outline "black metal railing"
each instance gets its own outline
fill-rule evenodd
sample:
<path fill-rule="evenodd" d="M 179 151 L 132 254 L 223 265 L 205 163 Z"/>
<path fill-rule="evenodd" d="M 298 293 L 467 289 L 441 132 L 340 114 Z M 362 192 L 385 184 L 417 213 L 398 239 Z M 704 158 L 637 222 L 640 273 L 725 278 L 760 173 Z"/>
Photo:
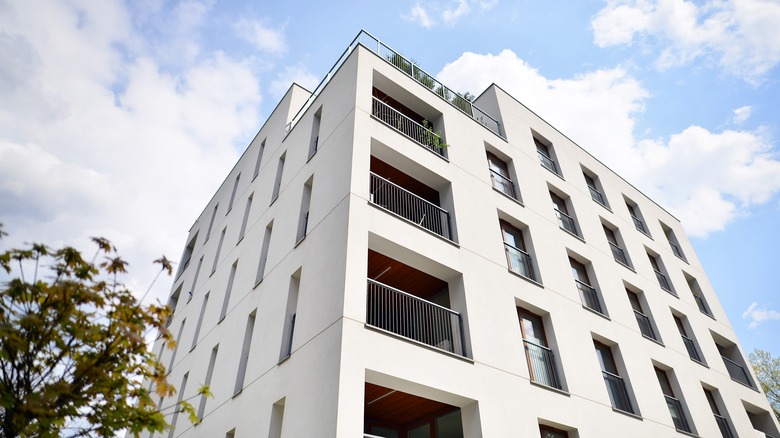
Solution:
<path fill-rule="evenodd" d="M 614 259 L 618 262 L 624 265 L 628 266 L 628 262 L 624 252 L 622 248 L 615 244 L 611 242 L 609 242 Z"/>
<path fill-rule="evenodd" d="M 612 406 L 615 409 L 630 413 L 634 413 L 627 391 L 624 380 L 619 376 L 606 371 L 602 371 L 605 382 Z"/>
<path fill-rule="evenodd" d="M 682 431 L 690 433 L 691 431 L 688 421 L 682 408 L 681 404 L 678 399 L 671 396 L 665 395 L 666 403 L 676 429 Z"/>
<path fill-rule="evenodd" d="M 687 261 L 686 257 L 678 246 L 670 240 L 669 239 L 669 244 L 672 249 L 674 254 L 679 258 L 685 261 Z"/>
<path fill-rule="evenodd" d="M 642 221 L 636 217 L 632 215 L 632 218 L 636 229 L 646 235 L 649 235 Z"/>
<path fill-rule="evenodd" d="M 717 414 L 713 414 L 715 419 L 723 438 L 733 438 L 733 433 L 732 435 L 731 429 L 726 418 Z"/>
<path fill-rule="evenodd" d="M 541 165 L 556 174 L 558 174 L 557 167 L 555 161 L 548 156 L 542 152 L 537 150 L 537 152 Z"/>
<path fill-rule="evenodd" d="M 700 312 L 711 316 L 710 312 L 707 308 L 703 298 L 697 294 L 693 294 L 693 296 L 700 311 Z"/>
<path fill-rule="evenodd" d="M 508 266 L 511 271 L 522 276 L 535 281 L 535 277 L 532 263 L 532 259 L 530 255 L 524 251 L 505 242 L 504 243 Z"/>
<path fill-rule="evenodd" d="M 747 372 L 744 367 L 740 364 L 722 355 L 722 358 L 729 374 L 732 379 L 741 383 L 749 387 L 752 387 Z"/>
<path fill-rule="evenodd" d="M 291 355 L 293 342 L 296 317 L 297 314 L 293 314 L 289 319 L 287 323 L 289 324 L 289 329 L 286 334 L 287 338 L 284 341 L 284 350 L 282 354 L 281 359 L 285 359 Z"/>
<path fill-rule="evenodd" d="M 557 209 L 554 209 L 559 223 L 559 226 L 563 229 L 575 235 L 579 236 L 575 224 L 574 219 L 567 214 Z"/>
<path fill-rule="evenodd" d="M 426 229 L 447 239 L 452 240 L 450 216 L 447 211 L 415 194 L 372 172 L 370 176 L 370 194 L 372 203 L 396 214 Z"/>
<path fill-rule="evenodd" d="M 582 302 L 583 305 L 601 314 L 603 314 L 602 308 L 598 298 L 598 294 L 595 288 L 585 283 L 578 280 L 574 280 L 579 290 Z"/>
<path fill-rule="evenodd" d="M 513 182 L 510 179 L 491 169 L 491 179 L 493 188 L 514 199 L 519 199 L 516 193 Z"/>
<path fill-rule="evenodd" d="M 657 340 L 656 336 L 653 329 L 648 316 L 638 311 L 634 310 L 635 316 L 641 333 L 645 336 L 654 340 Z"/>
<path fill-rule="evenodd" d="M 438 349 L 465 356 L 465 352 L 461 317 L 457 312 L 373 280 L 367 279 L 367 307 L 366 324 Z"/>
<path fill-rule="evenodd" d="M 299 227 L 297 235 L 297 238 L 296 242 L 299 242 L 304 239 L 307 235 L 308 228 L 309 212 L 307 211 L 302 218 Z"/>
<path fill-rule="evenodd" d="M 606 202 L 602 193 L 600 192 L 595 188 L 591 186 L 588 186 L 592 199 L 603 206 L 606 206 Z"/>
<path fill-rule="evenodd" d="M 527 340 L 524 340 L 525 349 L 532 380 L 537 383 L 558 389 L 561 389 L 561 385 L 557 376 L 557 371 L 553 353 L 550 348 L 537 344 Z"/>
<path fill-rule="evenodd" d="M 318 144 L 319 136 L 316 136 L 312 141 L 312 143 L 310 147 L 310 152 L 308 158 L 310 158 L 317 152 L 318 148 Z"/>
<path fill-rule="evenodd" d="M 702 362 L 699 354 L 696 348 L 694 341 L 690 338 L 686 336 L 681 334 L 681 337 L 685 345 L 687 351 L 691 359 L 698 362 Z"/>
<path fill-rule="evenodd" d="M 428 149 L 443 157 L 444 155 L 444 143 L 439 135 L 435 133 L 428 127 L 421 125 L 384 102 L 374 97 L 372 108 L 372 115 L 386 124 Z"/>
<path fill-rule="evenodd" d="M 671 289 L 671 287 L 665 275 L 657 270 L 654 270 L 656 276 L 659 283 L 660 287 L 668 292 L 673 293 Z"/>

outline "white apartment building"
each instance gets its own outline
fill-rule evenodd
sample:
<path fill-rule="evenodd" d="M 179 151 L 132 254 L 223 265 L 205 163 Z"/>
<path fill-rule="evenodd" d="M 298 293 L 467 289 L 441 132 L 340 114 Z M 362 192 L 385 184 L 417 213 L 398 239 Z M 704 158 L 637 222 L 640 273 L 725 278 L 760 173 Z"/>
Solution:
<path fill-rule="evenodd" d="M 174 351 L 154 346 L 179 391 L 175 399 L 159 401 L 174 428 L 159 437 L 293 438 L 362 437 L 406 438 L 597 437 L 780 437 L 779 426 L 701 265 L 678 220 L 495 84 L 470 103 L 367 33 L 361 31 L 313 93 L 293 84 L 192 226 L 169 302 L 175 311 L 169 326 L 178 343 Z M 167 407 L 179 400 L 191 400 L 202 420 L 196 425 Z M 198 386 L 210 385 L 213 398 L 197 397 Z"/>

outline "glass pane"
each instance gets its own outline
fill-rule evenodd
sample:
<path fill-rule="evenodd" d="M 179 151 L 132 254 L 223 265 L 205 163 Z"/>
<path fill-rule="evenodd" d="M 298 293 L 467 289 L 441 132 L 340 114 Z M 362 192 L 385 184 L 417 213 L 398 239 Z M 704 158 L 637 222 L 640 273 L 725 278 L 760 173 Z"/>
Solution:
<path fill-rule="evenodd" d="M 460 409 L 437 418 L 436 420 L 437 438 L 463 438 L 461 414 Z"/>
<path fill-rule="evenodd" d="M 409 431 L 408 434 L 408 438 L 430 438 L 430 424 L 425 424 Z"/>
<path fill-rule="evenodd" d="M 399 438 L 399 432 L 395 430 L 387 428 L 375 426 L 372 425 L 370 433 L 373 435 L 385 438 Z"/>

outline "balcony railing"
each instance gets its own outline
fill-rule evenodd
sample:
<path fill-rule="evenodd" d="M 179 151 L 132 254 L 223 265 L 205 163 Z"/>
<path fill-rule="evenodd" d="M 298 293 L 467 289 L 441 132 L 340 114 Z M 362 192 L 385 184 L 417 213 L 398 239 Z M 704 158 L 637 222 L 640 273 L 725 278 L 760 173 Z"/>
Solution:
<path fill-rule="evenodd" d="M 535 277 L 531 257 L 528 253 L 505 242 L 504 244 L 505 248 L 508 266 L 511 271 L 522 276 L 535 281 Z"/>
<path fill-rule="evenodd" d="M 608 392 L 613 408 L 619 410 L 630 413 L 634 413 L 626 388 L 624 380 L 619 376 L 606 371 L 602 371 Z"/>
<path fill-rule="evenodd" d="M 628 266 L 628 262 L 624 252 L 622 248 L 621 248 L 617 245 L 611 242 L 609 242 L 614 259 L 618 262 L 624 265 Z"/>
<path fill-rule="evenodd" d="M 644 336 L 652 339 L 657 340 L 656 336 L 653 329 L 648 316 L 638 311 L 634 310 L 635 316 L 639 327 L 641 332 Z"/>
<path fill-rule="evenodd" d="M 537 383 L 550 387 L 561 389 L 561 386 L 557 376 L 557 371 L 552 350 L 544 346 L 539 345 L 528 340 L 524 340 L 525 348 L 532 380 Z"/>
<path fill-rule="evenodd" d="M 513 182 L 508 178 L 491 169 L 491 179 L 493 188 L 514 199 L 520 200 L 516 194 Z"/>
<path fill-rule="evenodd" d="M 290 356 L 292 352 L 292 347 L 293 343 L 294 333 L 296 318 L 296 314 L 293 314 L 288 321 L 287 324 L 289 324 L 289 330 L 287 334 L 287 338 L 285 340 L 285 348 L 282 354 L 282 360 Z"/>
<path fill-rule="evenodd" d="M 673 294 L 674 294 L 671 289 L 670 285 L 665 275 L 657 270 L 654 270 L 655 273 L 658 281 L 661 288 Z"/>
<path fill-rule="evenodd" d="M 603 206 L 606 206 L 606 202 L 602 193 L 597 190 L 596 188 L 589 186 L 588 186 L 592 199 Z"/>
<path fill-rule="evenodd" d="M 440 136 L 427 127 L 421 125 L 382 101 L 374 97 L 372 108 L 372 115 L 386 124 L 428 149 L 443 157 L 444 151 L 443 142 Z"/>
<path fill-rule="evenodd" d="M 696 294 L 693 294 L 693 296 L 701 313 L 708 315 L 712 316 L 711 315 L 705 304 L 704 299 L 700 296 Z"/>
<path fill-rule="evenodd" d="M 679 258 L 685 261 L 687 261 L 686 257 L 685 256 L 679 247 L 670 240 L 669 239 L 669 244 L 672 249 L 673 253 Z"/>
<path fill-rule="evenodd" d="M 300 242 L 301 241 L 307 236 L 307 232 L 309 216 L 309 212 L 307 211 L 304 215 L 299 226 L 296 242 Z"/>
<path fill-rule="evenodd" d="M 732 435 L 731 429 L 726 418 L 717 414 L 713 414 L 715 419 L 723 438 L 733 438 L 733 433 Z"/>
<path fill-rule="evenodd" d="M 370 194 L 372 203 L 449 240 L 452 240 L 450 217 L 447 211 L 382 177 L 372 172 L 370 176 Z"/>
<path fill-rule="evenodd" d="M 668 407 L 669 411 L 674 423 L 676 429 L 682 431 L 690 433 L 691 431 L 688 421 L 685 415 L 679 400 L 671 396 L 665 395 L 666 403 Z"/>
<path fill-rule="evenodd" d="M 556 215 L 558 219 L 559 226 L 563 229 L 574 235 L 579 236 L 577 232 L 576 226 L 574 221 L 572 217 L 565 213 L 555 208 Z"/>
<path fill-rule="evenodd" d="M 739 382 L 748 387 L 752 387 L 747 372 L 742 365 L 722 355 L 722 358 L 729 374 L 732 379 Z"/>
<path fill-rule="evenodd" d="M 580 293 L 583 305 L 603 315 L 603 313 L 596 289 L 585 283 L 578 280 L 575 280 Z"/>
<path fill-rule="evenodd" d="M 632 215 L 632 218 L 635 226 L 637 230 L 638 230 L 644 234 L 649 236 L 648 232 L 645 227 L 642 221 L 636 217 Z"/>
<path fill-rule="evenodd" d="M 541 165 L 556 174 L 558 174 L 557 167 L 555 161 L 551 159 L 551 158 L 540 151 L 537 152 Z"/>
<path fill-rule="evenodd" d="M 366 324 L 435 348 L 459 355 L 465 356 L 465 352 L 461 317 L 457 312 L 370 279 L 368 279 L 367 292 L 367 307 Z"/>
<path fill-rule="evenodd" d="M 681 337 L 685 345 L 687 351 L 691 359 L 697 362 L 702 362 L 702 361 L 698 352 L 692 339 L 686 336 L 681 334 Z"/>

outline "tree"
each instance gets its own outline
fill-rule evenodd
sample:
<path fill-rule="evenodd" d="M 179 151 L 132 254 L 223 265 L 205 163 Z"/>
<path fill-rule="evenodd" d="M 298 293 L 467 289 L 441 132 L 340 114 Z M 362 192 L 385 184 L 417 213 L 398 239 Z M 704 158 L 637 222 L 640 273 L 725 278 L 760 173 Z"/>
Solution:
<path fill-rule="evenodd" d="M 86 261 L 80 252 L 69 246 L 54 250 L 43 244 L 30 244 L 28 248 L 6 250 L 0 254 L 0 265 L 9 279 L 0 288 L 0 438 L 23 436 L 113 436 L 123 428 L 136 437 L 141 431 L 163 431 L 167 426 L 164 416 L 152 399 L 151 387 L 160 396 L 170 397 L 176 390 L 167 382 L 165 369 L 147 347 L 145 335 L 156 329 L 171 349 L 175 343 L 165 324 L 171 312 L 167 306 L 155 305 L 142 306 L 132 293 L 118 281 L 118 275 L 125 273 L 127 264 L 116 254 L 116 248 L 103 238 L 92 238 L 98 249 L 91 261 Z M 192 406 L 185 401 L 171 407 L 188 413 L 197 422 Z M 156 261 L 169 276 L 172 271 L 171 263 L 164 257 Z M 207 393 L 208 388 L 201 388 L 200 393 Z M 0 223 L 0 239 L 4 234 Z"/>
<path fill-rule="evenodd" d="M 758 349 L 749 354 L 749 359 L 752 365 L 761 387 L 774 411 L 776 417 L 780 422 L 780 357 L 773 357 L 769 352 Z"/>

